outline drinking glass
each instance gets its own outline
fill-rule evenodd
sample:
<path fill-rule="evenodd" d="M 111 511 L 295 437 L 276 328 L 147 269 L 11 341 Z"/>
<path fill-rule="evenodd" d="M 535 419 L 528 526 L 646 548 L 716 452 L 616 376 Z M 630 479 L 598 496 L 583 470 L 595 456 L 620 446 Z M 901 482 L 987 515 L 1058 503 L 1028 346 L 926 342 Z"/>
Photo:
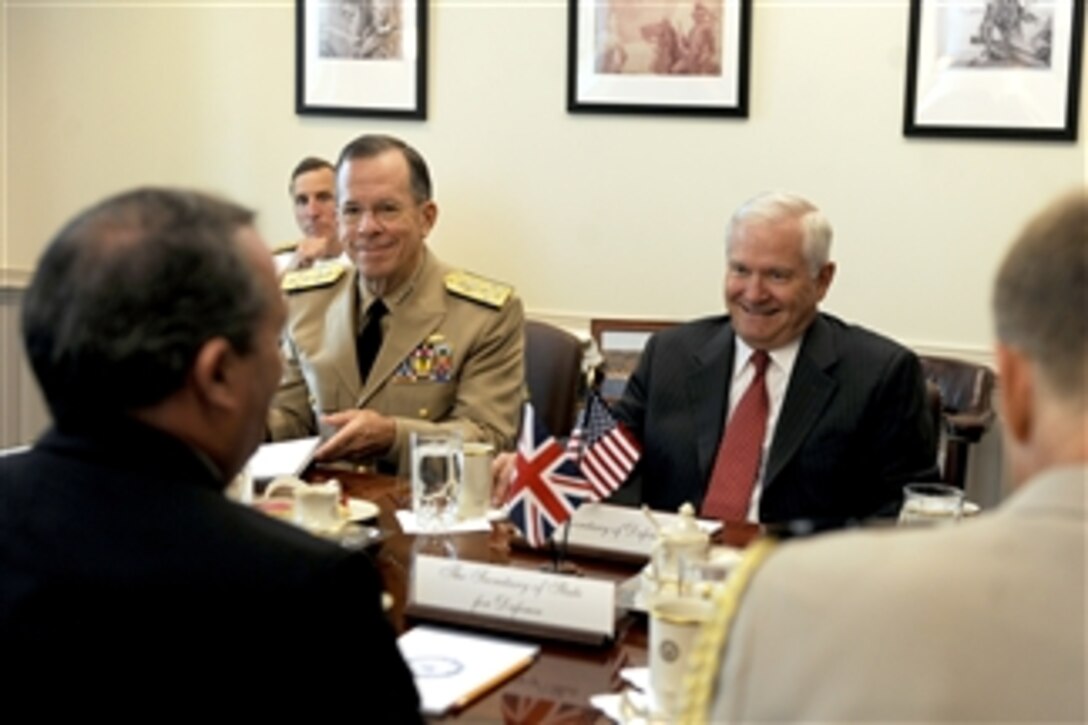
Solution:
<path fill-rule="evenodd" d="M 459 518 L 463 520 L 485 516 L 490 506 L 492 483 L 491 467 L 494 457 L 494 446 L 488 443 L 478 442 L 467 442 L 463 444 L 465 470 L 464 483 L 459 501 Z"/>
<path fill-rule="evenodd" d="M 457 519 L 459 496 L 463 481 L 464 462 L 462 438 L 458 432 L 413 432 L 410 436 L 412 507 L 419 527 L 424 531 L 441 531 L 451 526 Z"/>
<path fill-rule="evenodd" d="M 904 486 L 904 502 L 900 512 L 898 522 L 900 526 L 928 526 L 956 522 L 961 518 L 963 510 L 964 492 L 960 489 L 950 485 L 933 483 L 915 483 Z"/>

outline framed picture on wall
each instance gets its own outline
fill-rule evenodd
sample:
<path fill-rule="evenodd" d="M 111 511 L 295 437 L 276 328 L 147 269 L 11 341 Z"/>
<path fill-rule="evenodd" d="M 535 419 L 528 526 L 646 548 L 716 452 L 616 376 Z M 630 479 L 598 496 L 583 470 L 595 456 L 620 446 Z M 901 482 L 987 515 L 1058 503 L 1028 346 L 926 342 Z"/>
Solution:
<path fill-rule="evenodd" d="M 296 113 L 303 114 L 392 117 L 419 119 L 426 118 L 427 0 L 296 0 Z"/>
<path fill-rule="evenodd" d="M 984 0 L 949 2 L 945 0 L 911 0 L 909 26 L 904 135 L 1011 139 L 1076 140 L 1084 21 L 1084 0 Z"/>
<path fill-rule="evenodd" d="M 751 0 L 655 0 L 651 2 L 632 2 L 628 0 L 568 0 L 568 89 L 567 110 L 571 112 L 747 117 Z"/>

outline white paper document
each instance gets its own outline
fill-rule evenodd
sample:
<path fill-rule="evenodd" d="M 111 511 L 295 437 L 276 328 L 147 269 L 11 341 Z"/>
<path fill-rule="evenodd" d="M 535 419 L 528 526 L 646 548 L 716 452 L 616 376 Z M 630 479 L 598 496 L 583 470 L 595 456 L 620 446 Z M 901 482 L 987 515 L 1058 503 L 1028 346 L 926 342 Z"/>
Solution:
<path fill-rule="evenodd" d="M 253 480 L 264 480 L 282 476 L 299 476 L 309 464 L 320 441 L 319 436 L 265 444 L 261 445 L 248 462 L 247 469 Z"/>
<path fill-rule="evenodd" d="M 398 644 L 402 655 L 412 671 L 421 700 L 422 713 L 429 715 L 440 715 L 450 710 L 462 708 L 500 683 L 529 666 L 541 648 L 536 645 L 425 626 L 417 626 L 399 637 Z"/>
<path fill-rule="evenodd" d="M 490 522 L 486 517 L 479 517 L 457 522 L 450 526 L 439 531 L 426 531 L 418 523 L 416 514 L 409 510 L 396 510 L 395 515 L 403 533 L 410 534 L 417 534 L 426 533 L 437 534 L 441 533 L 448 534 L 457 533 L 484 532 L 492 530 Z"/>
<path fill-rule="evenodd" d="M 654 699 L 651 692 L 649 667 L 629 667 L 620 671 L 621 678 L 629 687 L 619 694 L 610 692 L 593 695 L 589 698 L 591 704 L 616 723 L 646 723 L 663 721 L 659 718 L 635 717 L 625 711 L 625 698 L 627 707 L 638 713 L 654 712 Z"/>

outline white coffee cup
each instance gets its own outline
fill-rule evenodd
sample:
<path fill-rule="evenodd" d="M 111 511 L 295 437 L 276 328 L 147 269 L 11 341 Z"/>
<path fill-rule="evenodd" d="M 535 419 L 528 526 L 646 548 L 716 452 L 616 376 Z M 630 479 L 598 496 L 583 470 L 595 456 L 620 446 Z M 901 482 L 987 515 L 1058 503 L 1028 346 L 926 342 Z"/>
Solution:
<path fill-rule="evenodd" d="M 485 516 L 490 507 L 492 480 L 491 468 L 494 456 L 494 447 L 491 443 L 477 442 L 467 442 L 463 444 L 464 462 L 464 478 L 459 503 L 459 518 L 463 520 Z"/>
<path fill-rule="evenodd" d="M 669 597 L 657 599 L 652 603 L 649 630 L 650 648 L 649 652 L 650 682 L 654 713 L 667 719 L 679 715 L 680 697 L 684 677 L 697 637 L 704 623 L 709 620 L 713 612 L 713 604 L 709 601 L 691 598 Z"/>
<path fill-rule="evenodd" d="M 314 532 L 332 532 L 338 530 L 344 522 L 339 507 L 341 492 L 340 482 L 334 479 L 320 484 L 307 484 L 297 478 L 277 478 L 266 488 L 265 497 L 270 498 L 278 491 L 289 490 L 294 500 L 293 518 L 298 525 Z"/>
<path fill-rule="evenodd" d="M 311 485 L 297 491 L 295 497 L 295 513 L 296 521 L 305 528 L 315 531 L 326 531 L 338 529 L 343 522 L 340 515 L 339 504 L 341 493 L 339 483 L 334 480 L 323 484 Z"/>

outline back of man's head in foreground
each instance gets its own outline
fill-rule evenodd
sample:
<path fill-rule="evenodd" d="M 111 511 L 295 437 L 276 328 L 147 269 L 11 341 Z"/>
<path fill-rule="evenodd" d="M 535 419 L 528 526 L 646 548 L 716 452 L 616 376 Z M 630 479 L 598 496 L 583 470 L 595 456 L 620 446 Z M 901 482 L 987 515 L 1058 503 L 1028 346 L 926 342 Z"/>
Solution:
<path fill-rule="evenodd" d="M 993 307 L 997 341 L 997 355 L 1003 414 L 1014 480 L 1018 483 L 1050 466 L 1088 461 L 1088 263 L 1088 193 L 1083 188 L 1057 199 L 1028 222 L 1001 264 L 994 286 Z"/>
<path fill-rule="evenodd" d="M 269 296 L 254 273 L 253 262 L 239 243 L 239 232 L 252 226 L 254 213 L 234 203 L 196 192 L 157 188 L 141 188 L 111 197 L 86 210 L 69 222 L 47 246 L 24 298 L 21 322 L 27 353 L 55 421 L 59 428 L 89 429 L 111 419 L 155 406 L 186 386 L 196 358 L 207 342 L 220 337 L 241 357 L 251 353 L 259 325 L 269 311 Z"/>

